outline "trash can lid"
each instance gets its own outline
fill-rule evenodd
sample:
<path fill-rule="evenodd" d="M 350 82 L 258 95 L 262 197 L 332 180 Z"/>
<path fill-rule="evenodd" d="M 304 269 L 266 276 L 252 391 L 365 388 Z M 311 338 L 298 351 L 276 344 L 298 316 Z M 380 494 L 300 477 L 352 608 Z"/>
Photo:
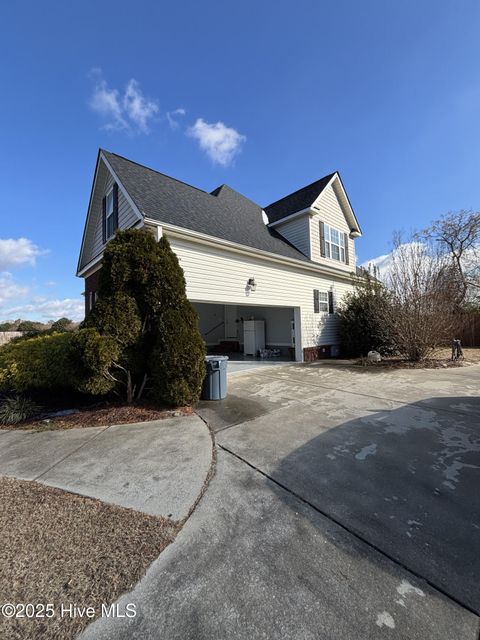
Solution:
<path fill-rule="evenodd" d="M 205 361 L 222 361 L 229 360 L 228 356 L 222 355 L 208 355 L 206 356 L 205 357 Z"/>

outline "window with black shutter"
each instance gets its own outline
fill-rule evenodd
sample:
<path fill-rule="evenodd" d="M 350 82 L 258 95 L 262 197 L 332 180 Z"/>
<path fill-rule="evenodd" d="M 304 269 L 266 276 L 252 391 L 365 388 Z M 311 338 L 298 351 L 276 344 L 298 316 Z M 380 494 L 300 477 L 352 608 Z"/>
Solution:
<path fill-rule="evenodd" d="M 319 313 L 320 309 L 319 302 L 319 290 L 315 289 L 313 291 L 314 309 L 314 313 Z"/>
<path fill-rule="evenodd" d="M 115 182 L 110 190 L 106 195 L 104 199 L 104 224 L 105 230 L 104 241 L 110 239 L 115 233 L 118 227 L 118 186 Z"/>
<path fill-rule="evenodd" d="M 328 293 L 328 312 L 329 314 L 333 314 L 334 312 L 334 300 L 333 293 L 334 292 L 330 291 Z"/>

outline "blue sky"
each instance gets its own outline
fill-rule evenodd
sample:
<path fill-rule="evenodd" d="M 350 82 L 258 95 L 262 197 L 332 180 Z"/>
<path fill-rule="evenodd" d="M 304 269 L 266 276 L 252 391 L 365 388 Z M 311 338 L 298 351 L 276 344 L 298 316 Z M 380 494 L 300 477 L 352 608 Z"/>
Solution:
<path fill-rule="evenodd" d="M 360 262 L 388 252 L 393 230 L 420 227 L 445 211 L 479 207 L 480 193 L 480 3 L 472 1 L 334 2 L 144 2 L 45 2 L 2 3 L 0 26 L 1 83 L 0 120 L 0 318 L 24 317 L 45 319 L 80 313 L 82 282 L 74 276 L 96 155 L 99 145 L 209 191 L 224 181 L 263 206 L 335 169 L 340 171 L 365 236 L 357 244 Z"/>

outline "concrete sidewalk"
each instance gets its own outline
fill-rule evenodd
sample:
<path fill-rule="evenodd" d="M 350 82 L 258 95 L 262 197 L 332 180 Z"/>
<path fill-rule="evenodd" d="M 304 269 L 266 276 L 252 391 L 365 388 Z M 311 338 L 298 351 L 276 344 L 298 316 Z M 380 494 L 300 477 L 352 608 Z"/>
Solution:
<path fill-rule="evenodd" d="M 191 415 L 138 424 L 41 432 L 9 431 L 0 432 L 0 474 L 38 482 L 153 515 L 160 515 L 179 521 L 186 516 L 200 493 L 210 468 L 212 456 L 212 441 L 207 427 L 197 415 Z"/>

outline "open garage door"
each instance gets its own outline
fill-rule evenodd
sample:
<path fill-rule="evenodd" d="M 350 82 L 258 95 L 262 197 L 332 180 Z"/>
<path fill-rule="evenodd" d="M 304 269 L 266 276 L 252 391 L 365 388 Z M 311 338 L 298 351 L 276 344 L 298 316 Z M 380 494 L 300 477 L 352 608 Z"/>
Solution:
<path fill-rule="evenodd" d="M 240 305 L 232 305 L 217 303 L 192 302 L 198 314 L 200 331 L 210 353 L 222 353 L 228 355 L 231 360 L 288 361 L 301 359 L 299 313 L 294 307 L 284 307 Z"/>

